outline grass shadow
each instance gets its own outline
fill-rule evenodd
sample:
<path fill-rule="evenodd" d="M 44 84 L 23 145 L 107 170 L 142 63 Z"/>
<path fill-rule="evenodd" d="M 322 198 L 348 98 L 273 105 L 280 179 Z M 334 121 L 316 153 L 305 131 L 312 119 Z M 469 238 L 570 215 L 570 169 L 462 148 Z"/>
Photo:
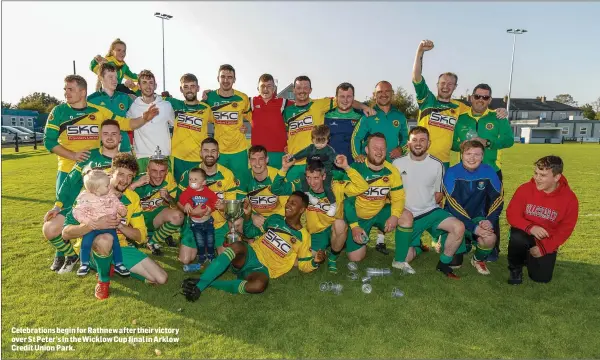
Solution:
<path fill-rule="evenodd" d="M 41 146 L 42 147 L 38 146 L 38 150 L 33 150 L 33 148 L 30 150 L 26 150 L 20 149 L 20 152 L 14 152 L 8 153 L 4 151 L 2 153 L 2 161 L 26 159 L 27 158 L 38 156 L 49 155 L 49 152 Z"/>

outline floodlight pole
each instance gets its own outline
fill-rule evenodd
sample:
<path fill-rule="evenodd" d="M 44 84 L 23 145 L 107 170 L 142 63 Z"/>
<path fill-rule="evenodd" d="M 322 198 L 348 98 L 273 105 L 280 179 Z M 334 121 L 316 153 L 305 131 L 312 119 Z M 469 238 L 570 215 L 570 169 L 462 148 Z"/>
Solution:
<path fill-rule="evenodd" d="M 527 30 L 523 29 L 507 29 L 506 32 L 512 34 L 513 34 L 513 44 L 511 60 L 511 64 L 509 82 L 509 88 L 507 101 L 507 105 L 506 110 L 507 108 L 508 119 L 510 120 L 511 116 L 510 115 L 510 104 L 512 84 L 512 80 L 514 64 L 515 49 L 516 43 L 516 36 L 527 32 Z"/>
<path fill-rule="evenodd" d="M 157 11 L 154 15 L 154 16 L 161 19 L 162 27 L 162 51 L 163 63 L 162 61 L 163 69 L 163 92 L 166 91 L 166 77 L 165 72 L 166 74 L 165 67 L 165 47 L 164 26 L 164 20 L 169 20 L 174 16 L 166 14 L 158 12 Z"/>

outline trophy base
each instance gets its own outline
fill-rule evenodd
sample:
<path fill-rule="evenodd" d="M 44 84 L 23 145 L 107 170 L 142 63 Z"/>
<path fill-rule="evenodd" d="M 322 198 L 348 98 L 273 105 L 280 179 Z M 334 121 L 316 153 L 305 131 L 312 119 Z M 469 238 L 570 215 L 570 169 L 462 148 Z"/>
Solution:
<path fill-rule="evenodd" d="M 227 233 L 225 237 L 225 244 L 232 244 L 236 242 L 240 242 L 243 240 L 241 235 L 239 233 L 235 232 L 233 233 Z"/>

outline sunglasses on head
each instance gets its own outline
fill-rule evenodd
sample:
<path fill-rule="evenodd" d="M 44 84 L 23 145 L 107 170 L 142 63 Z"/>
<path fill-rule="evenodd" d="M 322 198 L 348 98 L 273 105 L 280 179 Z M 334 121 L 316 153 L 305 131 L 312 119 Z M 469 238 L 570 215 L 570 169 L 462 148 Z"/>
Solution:
<path fill-rule="evenodd" d="M 488 95 L 481 95 L 475 94 L 473 95 L 474 99 L 478 100 L 482 99 L 487 101 L 488 100 L 492 97 Z"/>

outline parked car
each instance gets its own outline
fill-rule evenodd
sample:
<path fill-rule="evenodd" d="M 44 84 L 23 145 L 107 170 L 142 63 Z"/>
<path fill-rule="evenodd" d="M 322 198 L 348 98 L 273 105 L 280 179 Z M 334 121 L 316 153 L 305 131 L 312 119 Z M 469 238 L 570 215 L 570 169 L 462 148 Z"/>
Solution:
<path fill-rule="evenodd" d="M 33 136 L 30 134 L 26 133 L 11 126 L 2 126 L 2 132 L 6 132 L 19 137 L 19 141 L 26 142 L 33 142 Z"/>
<path fill-rule="evenodd" d="M 34 131 L 30 129 L 23 126 L 11 126 L 11 127 L 24 132 L 28 134 L 31 134 L 32 139 L 33 137 Z M 44 133 L 36 132 L 35 131 L 36 140 L 39 141 L 43 141 Z"/>
<path fill-rule="evenodd" d="M 2 131 L 1 136 L 1 143 L 3 144 L 7 144 L 14 143 L 15 141 L 15 135 L 4 131 Z"/>

